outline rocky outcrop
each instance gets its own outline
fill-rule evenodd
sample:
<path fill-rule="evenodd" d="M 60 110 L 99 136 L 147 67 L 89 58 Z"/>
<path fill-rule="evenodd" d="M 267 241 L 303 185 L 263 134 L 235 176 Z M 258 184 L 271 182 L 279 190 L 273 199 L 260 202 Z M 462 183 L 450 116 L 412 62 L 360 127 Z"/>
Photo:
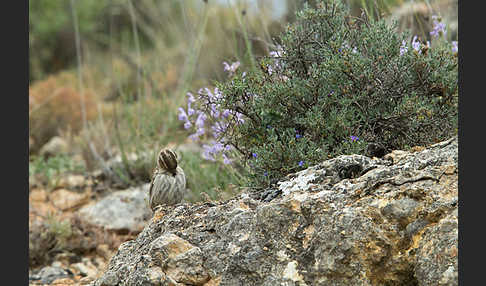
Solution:
<path fill-rule="evenodd" d="M 257 193 L 244 193 L 231 200 L 217 203 L 182 204 L 157 211 L 152 219 L 136 239 L 123 243 L 111 260 L 105 273 L 92 283 L 97 286 L 120 285 L 457 285 L 457 242 L 458 238 L 457 219 L 457 162 L 458 154 L 457 137 L 425 148 L 416 148 L 409 152 L 395 151 L 379 159 L 356 155 L 340 156 L 291 175 L 272 189 Z"/>

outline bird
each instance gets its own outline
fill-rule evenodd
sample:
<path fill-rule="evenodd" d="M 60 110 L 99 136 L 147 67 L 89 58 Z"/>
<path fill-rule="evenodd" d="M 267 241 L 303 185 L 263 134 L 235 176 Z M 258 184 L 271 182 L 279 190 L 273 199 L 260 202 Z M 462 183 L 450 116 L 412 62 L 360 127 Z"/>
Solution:
<path fill-rule="evenodd" d="M 178 164 L 178 155 L 172 150 L 163 148 L 159 153 L 157 159 L 156 166 L 154 171 L 149 189 L 149 205 L 153 212 L 161 205 L 175 205 L 181 202 L 186 191 L 186 178 L 183 169 Z"/>

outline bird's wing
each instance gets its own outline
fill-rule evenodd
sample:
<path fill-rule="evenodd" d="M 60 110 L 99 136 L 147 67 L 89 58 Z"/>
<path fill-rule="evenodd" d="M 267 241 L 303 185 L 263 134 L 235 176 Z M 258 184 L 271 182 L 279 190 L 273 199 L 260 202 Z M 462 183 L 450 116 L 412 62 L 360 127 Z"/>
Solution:
<path fill-rule="evenodd" d="M 157 174 L 157 169 L 155 169 L 152 176 L 151 184 L 149 188 L 149 200 L 152 196 L 152 191 L 154 184 L 155 179 Z"/>

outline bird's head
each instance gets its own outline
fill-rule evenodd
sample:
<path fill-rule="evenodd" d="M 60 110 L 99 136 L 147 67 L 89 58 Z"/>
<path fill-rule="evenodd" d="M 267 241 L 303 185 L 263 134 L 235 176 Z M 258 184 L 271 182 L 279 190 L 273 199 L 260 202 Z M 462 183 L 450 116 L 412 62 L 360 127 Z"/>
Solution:
<path fill-rule="evenodd" d="M 173 172 L 175 171 L 178 165 L 178 157 L 176 153 L 170 149 L 162 149 L 159 154 L 157 161 L 158 167 L 161 169 Z"/>

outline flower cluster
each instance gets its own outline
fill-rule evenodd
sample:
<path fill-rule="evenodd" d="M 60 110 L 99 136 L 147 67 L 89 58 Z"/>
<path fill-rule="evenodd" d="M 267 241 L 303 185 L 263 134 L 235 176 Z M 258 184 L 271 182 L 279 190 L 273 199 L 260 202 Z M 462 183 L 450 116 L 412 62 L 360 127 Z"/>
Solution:
<path fill-rule="evenodd" d="M 446 33 L 446 28 L 445 24 L 441 22 L 441 19 L 437 16 L 434 15 L 432 18 L 434 24 L 433 29 L 430 33 L 433 38 L 436 38 L 441 35 L 445 35 Z M 430 48 L 430 43 L 428 40 L 425 45 L 419 41 L 417 36 L 416 35 L 412 38 L 412 42 L 411 45 L 414 51 L 415 51 L 420 54 L 422 53 L 422 46 L 429 48 Z M 399 49 L 400 49 L 400 56 L 408 52 L 408 46 L 406 42 L 407 41 L 402 41 L 402 44 Z M 452 52 L 456 54 L 458 49 L 457 45 L 457 41 L 453 41 L 451 42 L 452 46 Z"/>
<path fill-rule="evenodd" d="M 199 141 L 201 136 L 206 134 L 210 139 L 208 144 L 203 144 L 203 151 L 202 155 L 204 159 L 214 161 L 220 156 L 225 164 L 231 164 L 231 152 L 234 148 L 230 145 L 225 143 L 224 138 L 224 134 L 232 120 L 239 124 L 243 123 L 244 119 L 241 113 L 231 110 L 221 108 L 218 102 L 223 95 L 218 88 L 210 89 L 208 87 L 199 89 L 197 98 L 190 92 L 187 93 L 187 110 L 181 107 L 179 108 L 178 119 L 184 122 L 184 129 L 195 131 L 188 137 L 194 141 Z M 226 62 L 223 61 L 224 69 L 232 76 L 241 63 L 235 62 L 230 65 Z M 207 134 L 206 130 L 210 130 L 210 134 Z"/>
<path fill-rule="evenodd" d="M 224 70 L 228 72 L 231 75 L 235 73 L 237 68 L 240 66 L 240 62 L 238 61 L 235 62 L 230 65 L 225 61 L 223 62 L 224 68 Z"/>
<path fill-rule="evenodd" d="M 434 37 L 445 36 L 446 34 L 446 27 L 445 23 L 442 23 L 441 18 L 435 15 L 433 17 L 432 15 L 433 23 L 433 29 L 430 33 L 431 36 Z"/>

